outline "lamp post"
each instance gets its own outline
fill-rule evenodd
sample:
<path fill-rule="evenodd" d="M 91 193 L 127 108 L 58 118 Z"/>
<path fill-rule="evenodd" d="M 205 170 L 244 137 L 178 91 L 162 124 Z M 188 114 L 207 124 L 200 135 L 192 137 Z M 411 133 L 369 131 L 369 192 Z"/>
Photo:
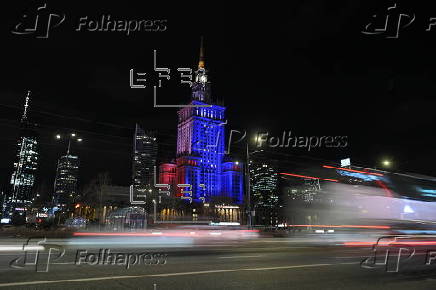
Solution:
<path fill-rule="evenodd" d="M 73 132 L 69 134 L 68 135 L 68 140 L 67 155 L 69 155 L 71 147 L 71 141 L 74 140 L 79 143 L 83 141 L 83 139 L 79 137 L 77 137 L 77 134 Z M 63 136 L 60 134 L 56 134 L 56 139 L 59 140 L 63 139 Z"/>
<path fill-rule="evenodd" d="M 245 165 L 246 173 L 245 171 L 246 179 L 246 192 L 247 200 L 248 220 L 248 227 L 251 228 L 252 224 L 251 205 L 251 201 L 250 182 L 250 178 L 249 165 L 250 159 L 249 154 L 248 141 L 246 144 L 246 167 Z"/>
<path fill-rule="evenodd" d="M 155 199 L 152 200 L 153 204 L 153 209 L 154 207 L 153 215 L 154 215 L 153 219 L 153 223 L 156 223 L 157 207 L 157 203 Z"/>

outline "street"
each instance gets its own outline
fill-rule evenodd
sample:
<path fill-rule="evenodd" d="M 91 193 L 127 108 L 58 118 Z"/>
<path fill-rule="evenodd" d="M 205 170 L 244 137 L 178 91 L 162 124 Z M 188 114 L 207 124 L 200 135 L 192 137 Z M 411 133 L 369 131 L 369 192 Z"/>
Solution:
<path fill-rule="evenodd" d="M 367 269 L 360 267 L 360 262 L 371 255 L 371 248 L 352 248 L 339 245 L 317 245 L 285 238 L 262 238 L 236 244 L 208 245 L 188 248 L 152 249 L 152 252 L 163 252 L 168 254 L 166 265 L 133 265 L 127 270 L 125 266 L 115 265 L 75 265 L 77 249 L 69 248 L 62 258 L 50 264 L 49 272 L 36 272 L 34 266 L 28 265 L 20 269 L 9 267 L 10 261 L 19 256 L 21 252 L 0 252 L 0 287 L 6 289 L 157 289 L 361 289 L 431 289 L 435 284 L 435 270 L 388 273 L 383 268 Z M 110 248 L 117 252 L 133 252 L 132 248 Z M 11 244 L 12 239 L 2 239 L 1 245 Z M 147 249 L 135 249 L 142 252 Z"/>

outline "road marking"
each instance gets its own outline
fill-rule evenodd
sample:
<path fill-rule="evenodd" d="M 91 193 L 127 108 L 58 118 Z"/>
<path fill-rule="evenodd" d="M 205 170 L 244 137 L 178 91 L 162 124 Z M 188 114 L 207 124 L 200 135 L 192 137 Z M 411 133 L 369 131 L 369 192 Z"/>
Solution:
<path fill-rule="evenodd" d="M 42 246 L 24 246 L 26 247 L 20 246 L 13 246 L 7 245 L 9 246 L 0 246 L 0 252 L 22 252 L 26 250 L 30 251 L 31 250 L 44 250 L 44 247 Z"/>
<path fill-rule="evenodd" d="M 327 266 L 338 265 L 336 264 L 310 264 L 306 265 L 302 265 L 284 266 L 275 267 L 257 268 L 243 268 L 239 269 L 223 270 L 210 270 L 206 271 L 188 272 L 171 273 L 165 274 L 157 274 L 149 275 L 147 276 L 154 277 L 161 277 L 176 276 L 189 275 L 204 274 L 215 273 L 228 272 L 249 271 L 260 271 L 271 270 L 288 269 L 297 268 L 316 267 Z"/>
<path fill-rule="evenodd" d="M 120 279 L 137 278 L 141 278 L 146 276 L 148 275 L 142 275 L 140 276 L 122 276 L 102 277 L 90 278 L 76 279 L 54 280 L 29 281 L 25 282 L 21 282 L 3 283 L 0 284 L 0 287 L 19 286 L 29 285 L 44 284 L 58 283 L 69 282 L 80 282 L 99 281 L 103 280 Z"/>
<path fill-rule="evenodd" d="M 262 255 L 253 255 L 249 256 L 247 255 L 245 256 L 231 256 L 217 257 L 220 259 L 226 259 L 241 258 L 249 258 L 262 257 Z"/>
<path fill-rule="evenodd" d="M 331 266 L 336 264 L 309 264 L 307 265 L 299 265 L 287 266 L 269 267 L 264 268 L 260 268 L 242 269 L 245 271 L 258 271 L 273 270 L 286 269 L 301 268 L 314 267 Z"/>
<path fill-rule="evenodd" d="M 240 248 L 241 252 L 243 249 L 244 251 L 259 250 L 269 251 L 279 249 L 295 249 L 312 248 L 317 248 L 314 246 L 289 246 L 285 247 L 280 247 L 268 248 L 260 247 L 244 248 Z"/>
<path fill-rule="evenodd" d="M 121 276 L 111 276 L 103 277 L 87 278 L 75 279 L 53 280 L 28 281 L 24 282 L 20 282 L 0 283 L 0 287 L 23 286 L 29 285 L 46 284 L 60 283 L 71 282 L 80 282 L 101 281 L 105 280 L 128 279 L 138 278 L 153 277 L 168 277 L 172 276 L 195 275 L 201 274 L 220 273 L 228 272 L 251 271 L 256 271 L 277 270 L 284 269 L 305 268 L 314 267 L 333 266 L 337 265 L 358 264 L 353 262 L 351 263 L 323 264 L 311 264 L 301 265 L 283 266 L 275 267 L 253 268 L 246 268 L 223 270 L 212 270 L 192 272 L 182 272 L 174 273 L 154 274 L 143 275 Z"/>
<path fill-rule="evenodd" d="M 232 270 L 210 270 L 204 271 L 188 272 L 170 273 L 164 274 L 160 274 L 146 275 L 144 276 L 153 277 L 161 277 L 178 276 L 189 275 L 204 274 L 215 273 L 230 272 L 234 272 L 242 270 L 240 269 L 234 269 Z M 1 287 L 1 283 L 0 285 Z"/>

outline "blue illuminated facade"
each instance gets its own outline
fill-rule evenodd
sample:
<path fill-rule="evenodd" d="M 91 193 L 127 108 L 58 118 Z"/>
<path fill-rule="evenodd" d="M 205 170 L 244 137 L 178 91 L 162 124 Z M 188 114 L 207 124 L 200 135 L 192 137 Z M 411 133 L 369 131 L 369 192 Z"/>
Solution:
<path fill-rule="evenodd" d="M 210 86 L 204 64 L 203 50 L 201 50 L 199 64 L 192 87 L 191 107 L 185 107 L 178 111 L 177 157 L 176 161 L 177 165 L 177 180 L 178 188 L 175 196 L 192 197 L 193 202 L 210 202 L 216 200 L 220 197 L 229 197 L 233 203 L 243 203 L 243 181 L 242 166 L 234 162 L 223 162 L 225 151 L 224 141 L 225 129 L 225 107 L 213 103 L 211 99 Z M 190 184 L 192 188 L 179 186 L 183 184 Z M 190 190 L 193 194 L 185 193 Z"/>
<path fill-rule="evenodd" d="M 224 162 L 222 165 L 222 192 L 223 196 L 228 197 L 232 199 L 234 203 L 238 204 L 242 204 L 244 202 L 243 197 L 244 184 L 243 183 L 243 167 L 241 163 L 235 162 Z"/>

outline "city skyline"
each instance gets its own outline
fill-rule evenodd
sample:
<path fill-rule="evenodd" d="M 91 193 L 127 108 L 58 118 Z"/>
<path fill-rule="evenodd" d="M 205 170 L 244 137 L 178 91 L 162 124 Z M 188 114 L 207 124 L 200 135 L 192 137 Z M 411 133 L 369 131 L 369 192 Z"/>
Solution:
<path fill-rule="evenodd" d="M 217 2 L 20 0 L 6 1 L 0 10 L 1 65 L 0 74 L 0 267 L 0 287 L 7 289 L 169 289 L 174 290 L 243 289 L 427 289 L 433 284 L 436 265 L 436 134 L 432 133 L 436 123 L 436 57 L 436 3 L 420 1 L 347 0 L 342 1 L 314 0 L 278 2 Z"/>
<path fill-rule="evenodd" d="M 220 29 L 214 28 L 215 16 L 205 17 L 201 26 L 191 25 L 196 23 L 197 10 L 193 10 L 182 16 L 168 16 L 175 24 L 168 23 L 168 30 L 159 34 L 135 34 L 128 38 L 119 34 L 74 33 L 62 27 L 43 40 L 12 36 L 6 37 L 8 53 L 23 57 L 5 60 L 4 67 L 11 73 L 1 75 L 6 84 L 1 91 L 2 132 L 1 153 L 5 162 L 0 167 L 0 183 L 5 187 L 12 172 L 10 165 L 13 161 L 23 93 L 31 88 L 33 105 L 32 117 L 39 126 L 43 148 L 41 155 L 41 172 L 45 177 L 44 183 L 53 184 L 57 161 L 63 145 L 52 142 L 53 133 L 60 129 L 76 130 L 86 138 L 78 150 L 84 167 L 80 174 L 85 184 L 99 172 L 110 171 L 116 184 L 129 185 L 131 173 L 131 138 L 136 122 L 147 124 L 146 130 L 159 130 L 162 155 L 169 161 L 177 133 L 173 125 L 177 120 L 175 108 L 153 108 L 152 86 L 144 90 L 129 88 L 128 72 L 131 67 L 151 74 L 153 65 L 153 50 L 157 49 L 159 65 L 172 68 L 173 72 L 179 67 L 194 67 L 197 60 L 198 40 L 204 34 L 208 62 L 216 96 L 230 105 L 227 115 L 230 121 L 227 128 L 252 133 L 265 131 L 278 137 L 283 131 L 291 130 L 295 136 L 348 136 L 350 146 L 339 150 L 315 149 L 308 154 L 307 150 L 289 149 L 282 153 L 301 155 L 334 161 L 349 157 L 357 164 L 376 168 L 380 160 L 388 158 L 402 171 L 436 175 L 433 168 L 426 160 L 435 160 L 432 146 L 433 136 L 424 133 L 425 125 L 433 121 L 431 97 L 436 90 L 431 79 L 415 80 L 421 74 L 433 74 L 427 67 L 417 69 L 416 64 L 406 59 L 396 66 L 399 56 L 411 53 L 432 64 L 433 59 L 426 59 L 426 45 L 421 46 L 422 52 L 399 39 L 395 51 L 391 50 L 392 42 L 383 42 L 382 47 L 376 40 L 353 33 L 361 30 L 361 25 L 343 16 L 331 19 L 322 13 L 324 18 L 296 18 L 303 23 L 296 27 L 285 18 L 278 17 L 276 28 L 259 42 L 256 33 L 241 34 L 237 27 L 247 28 L 247 21 L 256 17 L 247 15 L 241 18 L 237 10 L 231 11 L 228 21 Z M 164 81 L 164 87 L 158 90 L 158 98 L 165 103 L 183 103 L 189 98 L 189 86 L 179 86 L 177 76 L 173 74 L 174 83 Z M 63 76 L 51 69 L 57 65 L 48 55 L 57 55 L 64 50 L 70 53 L 71 59 L 64 59 L 67 70 L 61 69 Z M 333 25 L 344 22 L 348 23 L 339 32 L 313 28 L 327 18 Z M 373 6 L 369 1 L 359 13 L 348 7 L 353 16 L 365 23 Z M 79 42 L 71 46 L 75 40 L 84 40 L 94 44 L 99 53 L 93 51 L 81 52 Z M 113 44 L 118 39 L 128 40 L 132 45 L 127 48 Z M 81 6 L 68 7 L 71 15 L 81 15 Z M 319 49 L 319 38 L 332 39 L 327 47 Z M 23 43 L 34 47 L 34 55 L 27 55 Z M 184 25 L 195 27 L 189 35 L 183 34 Z M 11 24 L 17 21 L 14 17 L 20 14 L 18 6 L 16 13 L 8 18 Z M 362 46 L 367 51 L 381 51 L 373 54 L 360 54 Z M 423 133 L 429 142 L 416 142 Z M 290 7 L 298 13 L 298 3 Z M 369 123 L 367 114 L 376 117 Z M 425 102 L 426 106 L 418 106 L 418 100 Z M 225 36 L 220 32 L 222 28 L 228 32 Z M 90 14 L 98 12 L 90 8 Z M 50 50 L 43 50 L 49 44 Z M 356 90 L 363 83 L 367 84 Z"/>

